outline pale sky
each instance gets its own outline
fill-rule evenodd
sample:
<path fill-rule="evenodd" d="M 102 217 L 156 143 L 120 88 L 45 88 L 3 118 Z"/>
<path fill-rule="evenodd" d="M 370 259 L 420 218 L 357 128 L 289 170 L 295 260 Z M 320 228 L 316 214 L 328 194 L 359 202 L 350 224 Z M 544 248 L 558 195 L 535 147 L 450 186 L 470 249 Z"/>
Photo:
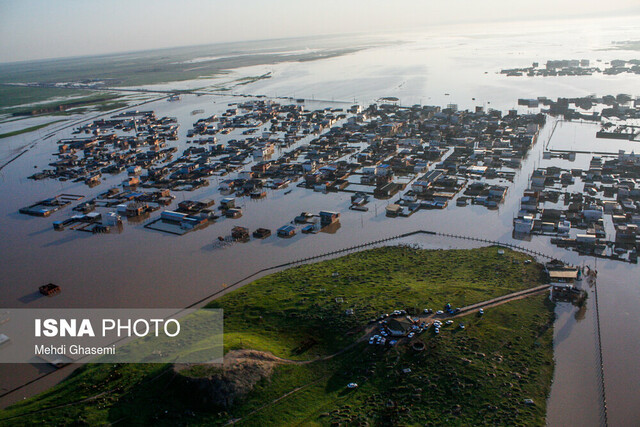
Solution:
<path fill-rule="evenodd" d="M 640 15 L 640 0 L 384 0 L 175 0 L 0 0 L 0 62 L 88 55 L 247 40 L 255 40 L 314 35 L 410 30 L 446 23 L 474 22 L 558 18 Z"/>

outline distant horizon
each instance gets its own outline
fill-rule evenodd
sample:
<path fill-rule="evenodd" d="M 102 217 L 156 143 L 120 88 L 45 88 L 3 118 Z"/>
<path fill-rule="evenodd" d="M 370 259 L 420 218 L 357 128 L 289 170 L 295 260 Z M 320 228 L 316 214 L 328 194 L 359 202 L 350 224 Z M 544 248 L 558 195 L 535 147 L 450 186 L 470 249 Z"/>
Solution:
<path fill-rule="evenodd" d="M 177 31 L 174 27 L 180 17 L 173 18 L 168 12 L 139 19 L 134 12 L 159 12 L 164 4 L 169 13 L 175 4 L 166 0 L 156 2 L 115 0 L 102 10 L 97 3 L 55 2 L 57 6 L 65 4 L 70 8 L 55 7 L 41 0 L 27 0 L 20 2 L 0 0 L 0 36 L 5 42 L 0 47 L 0 64 L 61 60 L 88 57 L 95 57 L 217 45 L 311 38 L 323 38 L 360 35 L 385 35 L 463 25 L 502 23 L 548 22 L 587 19 L 602 19 L 640 17 L 640 6 L 632 0 L 612 0 L 603 11 L 597 0 L 585 0 L 581 6 L 581 14 L 562 15 L 561 11 L 574 9 L 571 0 L 541 0 L 535 8 L 519 6 L 515 8 L 505 0 L 489 0 L 479 9 L 474 5 L 465 5 L 465 14 L 453 9 L 458 0 L 452 1 L 448 8 L 426 6 L 407 0 L 402 3 L 407 6 L 401 10 L 375 0 L 370 1 L 381 5 L 377 10 L 373 4 L 356 1 L 343 5 L 345 17 L 336 9 L 334 16 L 321 16 L 329 6 L 318 11 L 301 1 L 295 8 L 291 0 L 278 0 L 274 2 L 288 7 L 277 20 L 269 21 L 269 15 L 261 16 L 264 6 L 252 0 L 244 0 L 239 3 L 251 3 L 255 9 L 243 8 L 239 11 L 232 6 L 217 1 L 189 0 L 193 8 L 184 7 L 179 9 L 185 15 L 184 31 Z M 560 11 L 552 16 L 531 12 L 546 11 L 545 3 L 553 3 L 554 11 Z M 212 15 L 211 21 L 192 12 L 206 8 Z M 187 37 L 182 34 L 191 31 L 191 20 L 196 28 L 199 21 L 202 33 L 193 32 Z M 56 22 L 56 14 L 69 20 L 66 26 Z M 225 15 L 225 22 L 216 22 L 220 15 Z M 245 13 L 247 18 L 238 19 L 238 14 Z M 99 20 L 94 19 L 99 12 L 103 14 Z M 309 15 L 320 14 L 317 20 Z M 119 16 L 111 20 L 109 14 Z M 273 15 L 273 8 L 266 8 Z M 328 3 L 341 4 L 334 0 Z M 415 10 L 415 15 L 406 13 Z M 349 12 L 353 20 L 349 22 Z"/>
<path fill-rule="evenodd" d="M 5 65 L 41 62 L 48 62 L 69 60 L 87 58 L 96 58 L 143 53 L 159 52 L 167 50 L 195 48 L 202 48 L 210 46 L 219 46 L 237 44 L 267 42 L 273 42 L 281 40 L 292 40 L 310 38 L 325 38 L 345 36 L 352 36 L 360 34 L 367 35 L 364 33 L 341 33 L 339 34 L 325 34 L 301 36 L 281 37 L 266 39 L 256 39 L 216 42 L 188 45 L 181 45 L 142 49 L 138 49 L 126 51 L 116 51 L 97 54 L 83 54 L 70 56 L 54 57 L 49 57 L 33 59 L 5 62 L 0 61 L 0 65 Z"/>

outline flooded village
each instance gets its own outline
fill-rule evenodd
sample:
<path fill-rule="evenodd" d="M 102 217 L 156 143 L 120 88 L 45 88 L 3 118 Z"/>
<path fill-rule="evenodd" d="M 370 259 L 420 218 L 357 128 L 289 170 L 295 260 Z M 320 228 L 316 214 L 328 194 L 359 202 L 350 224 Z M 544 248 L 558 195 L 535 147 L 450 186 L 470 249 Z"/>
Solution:
<path fill-rule="evenodd" d="M 521 77 L 525 76 L 529 77 L 584 76 L 591 76 L 595 74 L 614 75 L 629 73 L 630 74 L 640 74 L 640 59 L 625 60 L 621 59 L 615 59 L 605 63 L 601 60 L 596 60 L 594 65 L 589 59 L 563 59 L 561 60 L 548 60 L 543 67 L 537 62 L 533 62 L 531 66 L 527 67 L 506 69 L 502 69 L 500 73 L 510 77 Z"/>
<path fill-rule="evenodd" d="M 188 132 L 187 148 L 174 160 L 178 148 L 168 146 L 176 139 L 177 119 L 168 117 L 157 118 L 153 111 L 128 111 L 78 127 L 73 133 L 89 135 L 58 140 L 57 161 L 28 178 L 36 180 L 49 179 L 82 181 L 90 188 L 100 184 L 103 174 L 124 176 L 121 183 L 74 207 L 78 214 L 69 219 L 55 222 L 54 228 L 60 230 L 76 222 L 97 224 L 91 230 L 102 232 L 121 222 L 121 217 L 134 218 L 147 215 L 173 202 L 171 191 L 190 191 L 209 185 L 214 176 L 220 193 L 218 209 L 210 209 L 216 200 L 180 202 L 176 210 L 165 210 L 146 227 L 175 233 L 159 223 L 179 224 L 178 235 L 221 217 L 240 218 L 243 210 L 234 202 L 236 198 L 260 199 L 267 196 L 267 189 L 285 193 L 292 184 L 314 192 L 346 192 L 351 194 L 352 209 L 366 211 L 370 199 L 397 199 L 386 207 L 386 216 L 408 216 L 421 209 L 443 209 L 460 191 L 465 194 L 456 200 L 459 207 L 469 202 L 494 208 L 502 201 L 515 172 L 535 139 L 545 118 L 542 114 L 520 115 L 514 109 L 505 115 L 495 110 L 458 111 L 454 104 L 445 108 L 426 106 L 403 107 L 393 104 L 372 105 L 364 109 L 359 106 L 308 111 L 301 104 L 281 105 L 266 99 L 232 104 L 220 117 L 215 115 L 196 121 Z M 315 217 L 322 229 L 339 221 L 339 214 L 328 217 L 321 212 L 285 221 L 303 225 Z M 292 235 L 280 229 L 277 236 Z M 316 231 L 308 226 L 302 232 Z M 32 213 L 26 208 L 20 212 Z"/>
<path fill-rule="evenodd" d="M 57 160 L 28 178 L 35 180 L 51 179 L 81 181 L 90 189 L 102 183 L 104 175 L 120 177 L 120 184 L 102 191 L 94 197 L 61 194 L 21 209 L 20 213 L 46 217 L 77 200 L 70 217 L 52 222 L 55 230 L 71 229 L 96 233 L 123 232 L 123 218 L 152 230 L 178 235 L 197 230 L 222 218 L 238 220 L 217 238 L 218 245 L 255 238 L 262 239 L 273 236 L 284 238 L 323 231 L 333 234 L 340 226 L 340 213 L 331 205 L 319 212 L 307 212 L 303 204 L 296 205 L 302 213 L 282 218 L 280 228 L 258 227 L 252 231 L 242 224 L 243 209 L 260 209 L 260 204 L 246 204 L 242 200 L 260 201 L 276 191 L 286 197 L 294 186 L 316 193 L 347 193 L 351 201 L 349 209 L 366 213 L 372 200 L 385 200 L 384 214 L 388 217 L 408 217 L 422 210 L 460 208 L 473 204 L 496 210 L 504 199 L 516 173 L 549 116 L 562 116 L 564 120 L 587 119 L 604 123 L 597 137 L 620 139 L 619 134 L 636 128 L 628 124 L 638 117 L 638 100 L 622 96 L 548 100 L 544 97 L 534 100 L 549 108 L 536 113 L 503 112 L 491 109 L 459 110 L 453 103 L 444 107 L 415 105 L 406 107 L 391 103 L 308 110 L 301 101 L 285 105 L 265 98 L 229 104 L 222 114 L 201 118 L 192 123 L 181 154 L 175 143 L 180 122 L 174 117 L 157 117 L 153 111 L 126 111 L 76 127 L 74 137 L 58 140 Z M 637 228 L 640 223 L 638 204 L 640 156 L 622 151 L 616 156 L 594 156 L 588 169 L 551 167 L 537 168 L 530 177 L 530 184 L 522 196 L 519 212 L 513 217 L 514 237 L 527 239 L 540 234 L 553 236 L 552 243 L 588 254 L 637 263 Z M 218 197 L 199 200 L 184 199 L 171 209 L 176 192 L 187 192 L 211 185 L 216 186 Z M 544 158 L 575 159 L 576 152 L 545 150 Z M 599 107 L 589 115 L 583 115 L 579 109 Z"/>
<path fill-rule="evenodd" d="M 640 153 L 620 151 L 616 154 L 603 150 L 595 155 L 591 155 L 588 168 L 551 166 L 536 168 L 529 178 L 529 186 L 522 195 L 519 212 L 514 220 L 514 236 L 525 238 L 531 235 L 543 235 L 553 236 L 550 242 L 561 247 L 576 249 L 581 254 L 637 263 L 637 239 L 640 222 Z M 636 126 L 628 124 L 639 117 L 638 103 L 624 96 L 610 97 L 563 100 L 563 108 L 558 108 L 558 102 L 551 104 L 553 111 L 567 119 L 575 119 L 577 115 L 575 108 L 590 108 L 599 107 L 601 111 L 592 113 L 591 120 L 603 121 L 602 129 L 595 134 L 598 139 L 627 139 L 633 141 L 637 135 Z M 585 153 L 580 150 L 555 150 L 546 148 L 542 159 L 564 159 L 570 163 L 576 161 L 576 153 Z"/>
<path fill-rule="evenodd" d="M 638 201 L 640 197 L 640 189 L 638 181 L 640 169 L 640 155 L 620 152 L 618 156 L 603 157 L 597 156 L 593 157 L 587 170 L 555 167 L 537 168 L 530 177 L 531 187 L 524 192 L 518 216 L 514 221 L 514 234 L 519 235 L 538 235 L 543 234 L 557 236 L 550 241 L 558 246 L 574 248 L 583 254 L 637 262 L 637 239 L 640 220 Z"/>
<path fill-rule="evenodd" d="M 240 68 L 185 81 L 154 83 L 138 80 L 120 91 L 110 79 L 86 83 L 87 88 L 113 91 L 123 101 L 98 108 L 74 109 L 3 124 L 4 132 L 52 122 L 48 127 L 5 139 L 3 182 L 5 305 L 24 308 L 143 307 L 182 307 L 239 290 L 253 296 L 246 284 L 276 272 L 346 255 L 366 256 L 366 249 L 392 245 L 426 248 L 436 256 L 482 247 L 517 271 L 543 264 L 542 292 L 553 300 L 553 386 L 546 402 L 547 424 L 597 425 L 603 405 L 608 408 L 612 426 L 639 419 L 633 392 L 640 374 L 630 355 L 637 354 L 637 266 L 639 207 L 640 100 L 637 96 L 638 53 L 622 43 L 635 37 L 633 21 L 597 38 L 587 37 L 594 27 L 575 25 L 571 31 L 521 26 L 492 38 L 451 34 L 401 36 L 404 42 L 314 61 L 283 53 L 284 62 L 272 62 L 268 52 L 258 54 L 270 63 L 256 67 L 237 45 L 212 56 L 168 58 L 172 65 L 198 70 L 207 63 L 242 64 Z M 483 305 L 471 317 L 452 289 L 443 289 L 451 295 L 436 303 L 426 300 L 413 305 L 384 303 L 374 312 L 366 352 L 407 351 L 430 359 L 431 347 L 419 343 L 474 333 L 474 324 L 491 320 L 498 311 Z M 321 297 L 339 308 L 339 319 L 350 321 L 362 314 L 362 306 L 342 295 L 358 272 L 334 277 L 330 269 Z M 9 389 L 44 375 L 60 380 L 65 369 L 34 364 L 4 370 Z M 34 77 L 32 89 L 81 90 L 72 79 L 48 84 Z M 523 389 L 534 383 L 528 373 L 514 379 L 508 371 L 504 385 Z M 306 299 L 309 284 L 303 279 L 286 288 Z M 423 374 L 407 365 L 396 373 L 400 381 Z M 442 375 L 443 382 L 459 386 L 455 393 L 465 394 L 465 380 Z M 541 397 L 532 402 L 517 402 L 517 412 L 545 405 Z M 388 266 L 418 265 L 411 257 L 397 256 Z M 472 354 L 459 361 L 475 369 L 482 356 Z M 500 286 L 507 283 L 491 265 L 488 274 Z M 446 285 L 453 274 L 445 270 L 434 279 Z M 362 390 L 368 384 L 355 376 L 351 381 Z M 512 262 L 511 248 L 518 252 L 519 263 Z M 462 284 L 471 290 L 478 284 L 467 280 Z M 523 320 L 521 316 L 505 319 L 509 324 Z M 308 47 L 305 39 L 292 52 Z M 409 398 L 397 406 L 416 405 Z"/>

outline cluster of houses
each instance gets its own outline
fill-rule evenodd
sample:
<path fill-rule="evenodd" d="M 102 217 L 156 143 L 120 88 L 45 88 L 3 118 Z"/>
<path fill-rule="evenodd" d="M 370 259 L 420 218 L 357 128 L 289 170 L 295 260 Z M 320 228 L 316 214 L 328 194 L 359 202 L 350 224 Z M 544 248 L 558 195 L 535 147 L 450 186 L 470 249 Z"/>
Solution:
<path fill-rule="evenodd" d="M 539 168 L 534 171 L 530 179 L 530 187 L 525 191 L 521 199 L 519 215 L 514 220 L 514 233 L 519 234 L 545 234 L 555 236 L 552 242 L 560 246 L 575 247 L 580 251 L 600 256 L 636 262 L 639 243 L 640 209 L 640 155 L 620 151 L 618 155 L 607 158 L 596 156 L 592 157 L 588 170 L 576 169 L 566 170 L 556 167 Z M 612 230 L 616 235 L 608 235 Z"/>
<path fill-rule="evenodd" d="M 634 98 L 626 94 L 606 95 L 600 97 L 593 95 L 571 98 L 558 98 L 554 100 L 544 97 L 517 100 L 519 105 L 531 108 L 540 108 L 540 112 L 554 116 L 562 116 L 567 120 L 580 120 L 600 122 L 602 127 L 596 134 L 597 138 L 637 140 L 640 133 L 637 124 L 637 119 L 640 119 L 640 98 Z"/>
<path fill-rule="evenodd" d="M 90 187 L 101 183 L 103 174 L 117 174 L 126 171 L 128 175 L 121 185 L 132 190 L 138 187 L 171 189 L 176 191 L 197 189 L 210 183 L 207 178 L 215 174 L 222 176 L 242 169 L 253 160 L 267 159 L 274 154 L 276 146 L 289 146 L 305 136 L 322 131 L 347 115 L 335 109 L 307 111 L 300 105 L 283 106 L 269 101 L 260 100 L 236 104 L 220 117 L 213 116 L 197 121 L 189 132 L 191 136 L 199 135 L 200 139 L 188 141 L 202 145 L 188 147 L 179 158 L 172 162 L 176 147 L 167 148 L 167 141 L 177 139 L 178 124 L 176 119 L 167 117 L 157 118 L 153 111 L 128 111 L 114 116 L 107 120 L 101 119 L 75 129 L 74 134 L 90 134 L 58 141 L 58 160 L 49 164 L 52 168 L 35 173 L 29 178 L 84 181 Z M 260 132 L 259 136 L 238 140 L 231 140 L 218 144 L 215 133 L 226 133 L 242 128 L 246 129 L 243 134 Z M 288 175 L 303 174 L 303 167 L 285 166 L 281 169 L 285 178 L 276 178 L 270 185 L 284 186 Z M 265 172 L 270 167 L 263 164 L 245 172 L 244 180 L 251 179 L 253 174 Z M 247 195 L 260 188 L 262 181 L 247 184 Z M 297 153 L 292 153 L 291 158 L 297 157 Z"/>
<path fill-rule="evenodd" d="M 49 178 L 83 180 L 89 187 L 102 182 L 102 174 L 127 174 L 120 186 L 78 206 L 80 214 L 89 215 L 95 207 L 115 207 L 115 213 L 122 217 L 138 217 L 171 203 L 170 191 L 192 190 L 209 184 L 211 176 L 223 177 L 233 172 L 233 176 L 218 182 L 220 194 L 230 196 L 220 202 L 221 215 L 239 219 L 243 210 L 235 205 L 235 197 L 264 198 L 268 189 L 283 189 L 293 182 L 312 191 L 345 191 L 352 194 L 352 209 L 365 210 L 369 198 L 388 199 L 406 190 L 386 211 L 390 216 L 410 214 L 421 208 L 443 208 L 463 188 L 466 195 L 457 201 L 495 207 L 504 199 L 507 187 L 496 183 L 486 183 L 484 179 L 509 178 L 535 140 L 539 127 L 544 121 L 544 115 L 519 115 L 513 110 L 504 116 L 496 110 L 458 111 L 454 104 L 444 108 L 429 106 L 402 107 L 394 104 L 374 104 L 365 109 L 355 104 L 347 109 L 327 108 L 310 111 L 300 104 L 284 105 L 268 100 L 259 99 L 230 105 L 224 113 L 197 120 L 189 131 L 189 145 L 177 159 L 172 159 L 177 147 L 167 147 L 167 141 L 177 139 L 177 119 L 156 116 L 153 111 L 128 111 L 81 126 L 74 133 L 88 135 L 58 141 L 58 160 L 50 165 L 54 168 L 34 174 L 33 179 Z M 161 213 L 162 221 L 178 223 L 182 229 L 193 229 L 212 219 L 216 215 L 178 210 Z M 287 225 L 276 233 L 281 236 L 289 236 L 296 232 Z M 217 137 L 241 129 L 242 137 L 227 136 L 220 143 Z M 307 227 L 302 232 L 316 232 L 315 228 Z"/>
<path fill-rule="evenodd" d="M 216 203 L 213 199 L 205 199 L 201 201 L 185 200 L 179 203 L 175 209 L 162 211 L 160 217 L 146 224 L 145 227 L 151 229 L 168 233 L 181 235 L 205 226 L 219 217 L 211 207 Z"/>
<path fill-rule="evenodd" d="M 453 105 L 445 109 L 434 107 L 421 107 L 430 112 L 413 127 L 422 131 L 410 134 L 414 154 L 421 152 L 427 154 L 413 166 L 418 175 L 409 188 L 397 201 L 387 207 L 387 216 L 407 216 L 420 209 L 444 208 L 463 189 L 465 194 L 457 199 L 457 206 L 464 206 L 470 203 L 496 208 L 505 197 L 508 187 L 500 182 L 512 180 L 524 157 L 536 140 L 539 130 L 546 118 L 542 115 L 520 115 L 514 110 L 503 116 L 501 112 L 493 110 L 486 112 L 480 107 L 473 112 L 459 111 Z M 397 153 L 401 155 L 408 151 L 402 150 Z M 406 174 L 406 170 L 397 173 Z M 392 173 L 397 171 L 392 167 Z"/>
<path fill-rule="evenodd" d="M 78 212 L 69 218 L 53 222 L 53 228 L 59 231 L 68 228 L 81 231 L 90 231 L 96 233 L 108 233 L 114 229 L 121 230 L 123 222 L 121 218 L 127 218 L 131 221 L 147 218 L 149 213 L 156 211 L 162 207 L 168 205 L 175 199 L 168 190 L 140 191 L 123 190 L 114 187 L 94 198 L 84 201 L 73 207 L 73 211 Z M 109 208 L 108 211 L 96 212 L 96 208 Z"/>
<path fill-rule="evenodd" d="M 453 104 L 445 107 L 415 105 L 408 107 L 391 104 L 373 104 L 364 109 L 357 105 L 346 108 L 327 108 L 310 111 L 300 104 L 283 105 L 269 100 L 259 99 L 229 105 L 224 113 L 197 120 L 189 131 L 188 145 L 176 160 L 177 147 L 167 147 L 167 141 L 177 138 L 178 123 L 172 118 L 159 118 L 151 111 L 129 111 L 79 127 L 75 132 L 89 135 L 58 141 L 58 160 L 50 165 L 55 169 L 42 171 L 30 177 L 36 179 L 49 178 L 83 180 L 89 186 L 100 184 L 105 173 L 126 175 L 122 184 L 79 206 L 80 214 L 88 215 L 95 207 L 113 207 L 119 217 L 140 217 L 172 203 L 171 191 L 187 191 L 208 185 L 214 175 L 222 197 L 219 205 L 220 215 L 238 219 L 244 212 L 234 203 L 237 197 L 265 198 L 269 189 L 284 189 L 294 182 L 300 187 L 319 192 L 343 191 L 351 194 L 351 209 L 365 210 L 370 198 L 387 199 L 398 197 L 386 209 L 387 216 L 407 216 L 420 209 L 443 209 L 456 197 L 459 207 L 471 203 L 495 209 L 502 202 L 518 167 L 533 144 L 545 119 L 544 114 L 520 114 L 514 109 L 507 113 L 478 107 L 473 111 L 461 111 Z M 181 208 L 161 213 L 160 221 L 179 225 L 181 230 L 198 228 L 218 216 L 204 208 L 196 211 Z M 275 234 L 284 237 L 296 234 L 296 227 L 288 224 Z M 307 223 L 302 232 L 316 233 L 316 228 Z"/>
<path fill-rule="evenodd" d="M 331 211 L 320 211 L 317 216 L 307 212 L 303 212 L 299 215 L 295 217 L 291 224 L 287 224 L 277 229 L 277 237 L 287 238 L 292 237 L 297 233 L 297 226 L 301 226 L 300 231 L 305 234 L 315 234 L 321 231 L 325 231 L 330 233 L 335 231 L 340 225 L 340 213 Z"/>
<path fill-rule="evenodd" d="M 317 215 L 307 212 L 303 212 L 297 216 L 290 223 L 276 229 L 276 236 L 282 238 L 290 238 L 295 236 L 299 230 L 304 234 L 315 234 L 321 231 L 332 232 L 332 228 L 339 227 L 339 221 L 340 215 L 338 212 L 326 211 L 320 211 Z M 258 228 L 252 232 L 249 228 L 241 226 L 234 226 L 231 231 L 231 235 L 226 237 L 221 236 L 217 239 L 222 242 L 248 241 L 252 235 L 255 239 L 264 239 L 272 235 L 271 230 L 266 228 Z M 221 201 L 221 204 L 228 203 L 233 198 L 226 198 Z"/>
<path fill-rule="evenodd" d="M 141 183 L 140 175 L 143 169 L 149 169 L 155 164 L 170 160 L 176 148 L 167 148 L 167 140 L 176 140 L 178 126 L 176 118 L 157 118 L 152 111 L 128 111 L 117 115 L 108 120 L 101 119 L 75 129 L 74 133 L 84 133 L 90 135 L 58 140 L 57 160 L 49 164 L 52 168 L 43 170 L 32 175 L 28 178 L 36 180 L 49 178 L 64 181 L 69 180 L 83 182 L 92 187 L 101 183 L 103 174 L 118 174 L 126 170 L 128 176 L 122 183 L 125 187 L 134 188 Z M 135 135 L 126 135 L 133 131 Z"/>
<path fill-rule="evenodd" d="M 83 196 L 79 195 L 65 194 L 61 194 L 51 198 L 45 199 L 25 207 L 19 209 L 20 214 L 43 217 L 48 217 L 53 213 L 69 205 L 74 201 L 82 200 Z"/>
<path fill-rule="evenodd" d="M 300 179 L 313 163 L 298 161 L 301 156 L 314 157 L 307 152 L 312 151 L 307 145 L 294 148 L 271 161 L 277 149 L 290 147 L 306 137 L 315 135 L 334 125 L 338 120 L 346 118 L 346 114 L 340 109 L 305 110 L 302 105 L 284 105 L 268 100 L 257 100 L 231 105 L 221 117 L 215 115 L 196 121 L 188 134 L 193 140 L 187 142 L 195 144 L 185 150 L 179 161 L 162 169 L 154 172 L 155 185 L 164 185 L 163 179 L 201 179 L 211 175 L 225 176 L 233 172 L 237 172 L 236 178 L 224 180 L 220 185 L 220 191 L 228 194 L 235 192 L 238 197 L 247 196 L 254 198 L 261 198 L 266 196 L 265 188 L 284 189 L 290 182 Z M 227 134 L 236 129 L 242 129 L 242 138 L 227 139 L 224 143 L 218 141 L 217 134 Z M 177 164 L 182 168 L 177 171 L 183 175 L 179 177 L 174 170 Z"/>
<path fill-rule="evenodd" d="M 515 172 L 509 168 L 518 168 L 522 159 L 535 140 L 540 126 L 544 121 L 544 115 L 519 115 L 514 110 L 504 117 L 497 111 L 484 112 L 480 107 L 475 112 L 459 111 L 454 105 L 447 108 L 424 106 L 403 107 L 390 104 L 375 104 L 362 111 L 356 105 L 349 111 L 353 114 L 340 126 L 335 126 L 306 145 L 297 147 L 277 160 L 260 162 L 252 167 L 253 178 L 277 178 L 281 181 L 296 180 L 301 173 L 303 179 L 299 186 L 320 192 L 341 191 L 355 193 L 360 201 L 364 200 L 362 196 L 372 196 L 379 199 L 387 199 L 406 189 L 405 178 L 421 176 L 388 212 L 412 212 L 420 208 L 443 208 L 470 179 L 513 178 Z M 494 208 L 502 200 L 506 192 L 506 186 L 488 185 L 482 188 L 471 187 L 468 200 Z M 428 168 L 450 151 L 449 156 L 432 171 Z"/>
<path fill-rule="evenodd" d="M 74 230 L 96 233 L 110 233 L 113 229 L 120 231 L 122 228 L 122 218 L 115 212 L 107 212 L 103 213 L 99 212 L 91 212 L 86 214 L 76 214 L 64 220 L 53 221 L 53 226 L 54 230 L 61 231 L 68 227 Z"/>
<path fill-rule="evenodd" d="M 626 94 L 620 94 L 616 95 L 607 95 L 600 97 L 590 96 L 571 98 L 558 98 L 554 100 L 541 97 L 537 98 L 541 104 L 549 108 L 541 108 L 541 112 L 556 116 L 562 116 L 568 120 L 581 120 L 598 122 L 602 122 L 602 130 L 596 133 L 598 138 L 631 139 L 629 136 L 621 136 L 610 128 L 615 127 L 614 122 L 623 122 L 628 120 L 632 121 L 636 119 L 640 118 L 640 98 L 634 98 Z"/>
<path fill-rule="evenodd" d="M 517 77 L 526 76 L 532 77 L 537 76 L 590 76 L 594 74 L 599 74 L 614 75 L 626 73 L 635 74 L 640 74 L 640 60 L 636 59 L 628 60 L 624 60 L 616 59 L 609 62 L 607 66 L 602 67 L 591 65 L 590 59 L 572 60 L 548 60 L 542 68 L 538 62 L 533 62 L 530 67 L 506 69 L 501 70 L 500 73 L 509 76 L 513 76 Z"/>
<path fill-rule="evenodd" d="M 327 109 L 311 111 L 305 110 L 303 106 L 298 104 L 283 105 L 269 100 L 256 100 L 235 104 L 229 104 L 229 108 L 220 117 L 213 115 L 195 122 L 192 129 L 188 131 L 187 137 L 206 136 L 193 141 L 200 144 L 213 143 L 217 142 L 216 134 L 228 134 L 235 129 L 243 129 L 242 135 L 257 135 L 249 140 L 267 139 L 276 133 L 281 133 L 282 137 L 277 142 L 282 147 L 287 147 L 309 134 L 316 133 L 333 124 L 342 113 L 338 110 Z"/>

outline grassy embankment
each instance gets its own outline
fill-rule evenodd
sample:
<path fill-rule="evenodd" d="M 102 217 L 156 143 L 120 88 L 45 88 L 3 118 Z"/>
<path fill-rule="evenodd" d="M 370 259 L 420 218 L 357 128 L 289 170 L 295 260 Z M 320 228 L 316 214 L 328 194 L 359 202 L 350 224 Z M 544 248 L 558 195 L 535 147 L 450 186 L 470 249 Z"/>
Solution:
<path fill-rule="evenodd" d="M 4 418 L 24 414 L 5 423 L 67 423 L 77 419 L 91 424 L 121 421 L 128 423 L 201 423 L 222 424 L 235 417 L 244 425 L 317 425 L 366 423 L 380 425 L 400 424 L 467 425 L 487 423 L 509 425 L 543 425 L 553 369 L 552 331 L 553 307 L 543 294 L 489 308 L 484 316 L 469 315 L 442 329 L 437 337 L 431 329 L 414 339 L 425 343 L 425 351 L 417 352 L 403 344 L 387 350 L 361 343 L 335 357 L 306 364 L 279 364 L 271 377 L 260 381 L 244 400 L 229 409 L 199 408 L 172 389 L 172 371 L 165 365 L 92 365 L 79 370 L 71 378 L 36 398 L 21 403 L 0 413 L 0 424 Z M 418 310 L 428 307 L 437 309 L 449 301 L 455 308 L 541 284 L 541 265 L 522 263 L 528 256 L 506 250 L 499 256 L 496 248 L 444 251 L 429 251 L 397 247 L 371 250 L 316 264 L 297 267 L 262 278 L 222 297 L 209 306 L 225 309 L 225 350 L 248 348 L 266 351 L 287 359 L 310 360 L 335 353 L 358 339 L 370 318 L 395 309 Z M 45 409 L 94 396 L 91 400 L 55 409 Z M 345 385 L 355 380 L 360 386 L 355 390 L 346 390 Z M 525 398 L 534 399 L 535 405 L 524 405 Z M 354 315 L 346 316 L 347 308 L 354 308 Z M 463 330 L 456 327 L 461 320 L 467 327 Z"/>
<path fill-rule="evenodd" d="M 26 104 L 38 103 L 52 98 L 61 97 L 79 97 L 88 92 L 80 90 L 61 88 L 29 87 L 25 86 L 5 85 L 0 85 L 0 113 L 8 113 L 14 110 L 14 107 Z"/>
<path fill-rule="evenodd" d="M 35 131 L 46 127 L 52 124 L 57 123 L 64 120 L 56 120 L 50 122 L 22 129 L 15 131 L 0 134 L 0 139 L 6 138 L 18 135 Z"/>

